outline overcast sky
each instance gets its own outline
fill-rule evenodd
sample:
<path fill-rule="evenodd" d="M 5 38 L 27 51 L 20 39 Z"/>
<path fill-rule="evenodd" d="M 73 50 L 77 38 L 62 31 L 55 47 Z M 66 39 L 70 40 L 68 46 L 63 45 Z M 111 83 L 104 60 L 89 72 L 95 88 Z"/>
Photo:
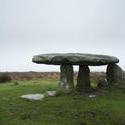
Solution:
<path fill-rule="evenodd" d="M 125 70 L 125 7 L 125 0 L 0 0 L 0 71 L 59 71 L 59 66 L 41 65 L 36 64 L 32 63 L 32 59 L 33 55 L 42 54 L 42 53 L 73 52 L 87 53 L 104 54 L 110 55 L 118 57 L 120 61 L 119 65 Z M 105 68 L 99 67 L 93 70 L 102 70 Z"/>

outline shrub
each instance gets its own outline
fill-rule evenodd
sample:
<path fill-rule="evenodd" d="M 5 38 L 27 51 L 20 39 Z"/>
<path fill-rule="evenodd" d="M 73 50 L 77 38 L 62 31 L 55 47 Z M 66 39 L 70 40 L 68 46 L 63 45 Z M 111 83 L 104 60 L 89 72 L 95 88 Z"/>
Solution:
<path fill-rule="evenodd" d="M 0 74 L 0 83 L 8 82 L 11 81 L 11 77 L 10 76 L 6 74 L 2 74 L 1 76 Z"/>
<path fill-rule="evenodd" d="M 20 84 L 16 81 L 13 82 L 13 83 L 15 86 Z"/>

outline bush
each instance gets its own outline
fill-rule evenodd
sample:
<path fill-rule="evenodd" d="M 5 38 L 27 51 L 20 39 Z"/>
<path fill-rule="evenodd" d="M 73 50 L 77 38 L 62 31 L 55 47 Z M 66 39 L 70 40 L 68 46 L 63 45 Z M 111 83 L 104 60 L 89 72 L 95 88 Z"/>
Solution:
<path fill-rule="evenodd" d="M 0 76 L 0 83 L 7 82 L 11 81 L 11 77 L 9 75 L 5 74 L 1 75 Z"/>

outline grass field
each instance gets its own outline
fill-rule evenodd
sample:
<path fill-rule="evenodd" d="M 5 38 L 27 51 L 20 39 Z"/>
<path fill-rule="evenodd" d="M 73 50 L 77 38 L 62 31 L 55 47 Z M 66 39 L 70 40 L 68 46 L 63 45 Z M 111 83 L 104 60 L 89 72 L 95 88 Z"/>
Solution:
<path fill-rule="evenodd" d="M 69 94 L 65 94 L 59 93 L 54 97 L 47 97 L 42 101 L 28 101 L 30 100 L 20 98 L 21 95 L 27 94 L 40 93 L 44 93 L 48 90 L 57 90 L 58 88 L 58 83 L 59 81 L 55 79 L 37 79 L 39 80 L 18 81 L 18 85 L 14 84 L 14 82 L 0 84 L 0 125 L 125 125 L 125 89 L 111 88 L 106 88 L 102 89 L 100 94 L 96 97 L 94 98 L 90 98 L 86 95 L 79 95 L 75 93 Z"/>

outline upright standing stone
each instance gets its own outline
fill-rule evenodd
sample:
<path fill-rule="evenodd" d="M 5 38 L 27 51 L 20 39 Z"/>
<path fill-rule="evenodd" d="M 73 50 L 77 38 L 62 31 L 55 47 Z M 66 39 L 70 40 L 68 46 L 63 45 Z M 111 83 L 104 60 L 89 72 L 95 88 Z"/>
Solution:
<path fill-rule="evenodd" d="M 74 90 L 73 79 L 73 66 L 68 64 L 63 64 L 62 66 L 61 64 L 60 71 L 61 69 L 60 78 L 60 82 L 59 86 L 62 92 L 63 91 L 64 93 L 68 93 L 72 92 L 73 88 Z"/>
<path fill-rule="evenodd" d="M 112 86 L 114 81 L 114 69 L 113 71 L 114 64 L 110 64 L 107 66 L 106 75 L 107 81 L 109 86 Z"/>
<path fill-rule="evenodd" d="M 77 91 L 84 91 L 85 88 L 89 88 L 90 86 L 90 82 L 89 75 L 90 71 L 88 66 L 82 65 L 80 65 L 79 68 L 78 76 L 77 80 L 77 84 L 76 87 Z"/>
<path fill-rule="evenodd" d="M 109 87 L 110 86 L 114 85 L 120 87 L 125 88 L 125 73 L 118 65 L 114 64 L 109 64 L 107 68 L 107 72 L 106 75 Z"/>

